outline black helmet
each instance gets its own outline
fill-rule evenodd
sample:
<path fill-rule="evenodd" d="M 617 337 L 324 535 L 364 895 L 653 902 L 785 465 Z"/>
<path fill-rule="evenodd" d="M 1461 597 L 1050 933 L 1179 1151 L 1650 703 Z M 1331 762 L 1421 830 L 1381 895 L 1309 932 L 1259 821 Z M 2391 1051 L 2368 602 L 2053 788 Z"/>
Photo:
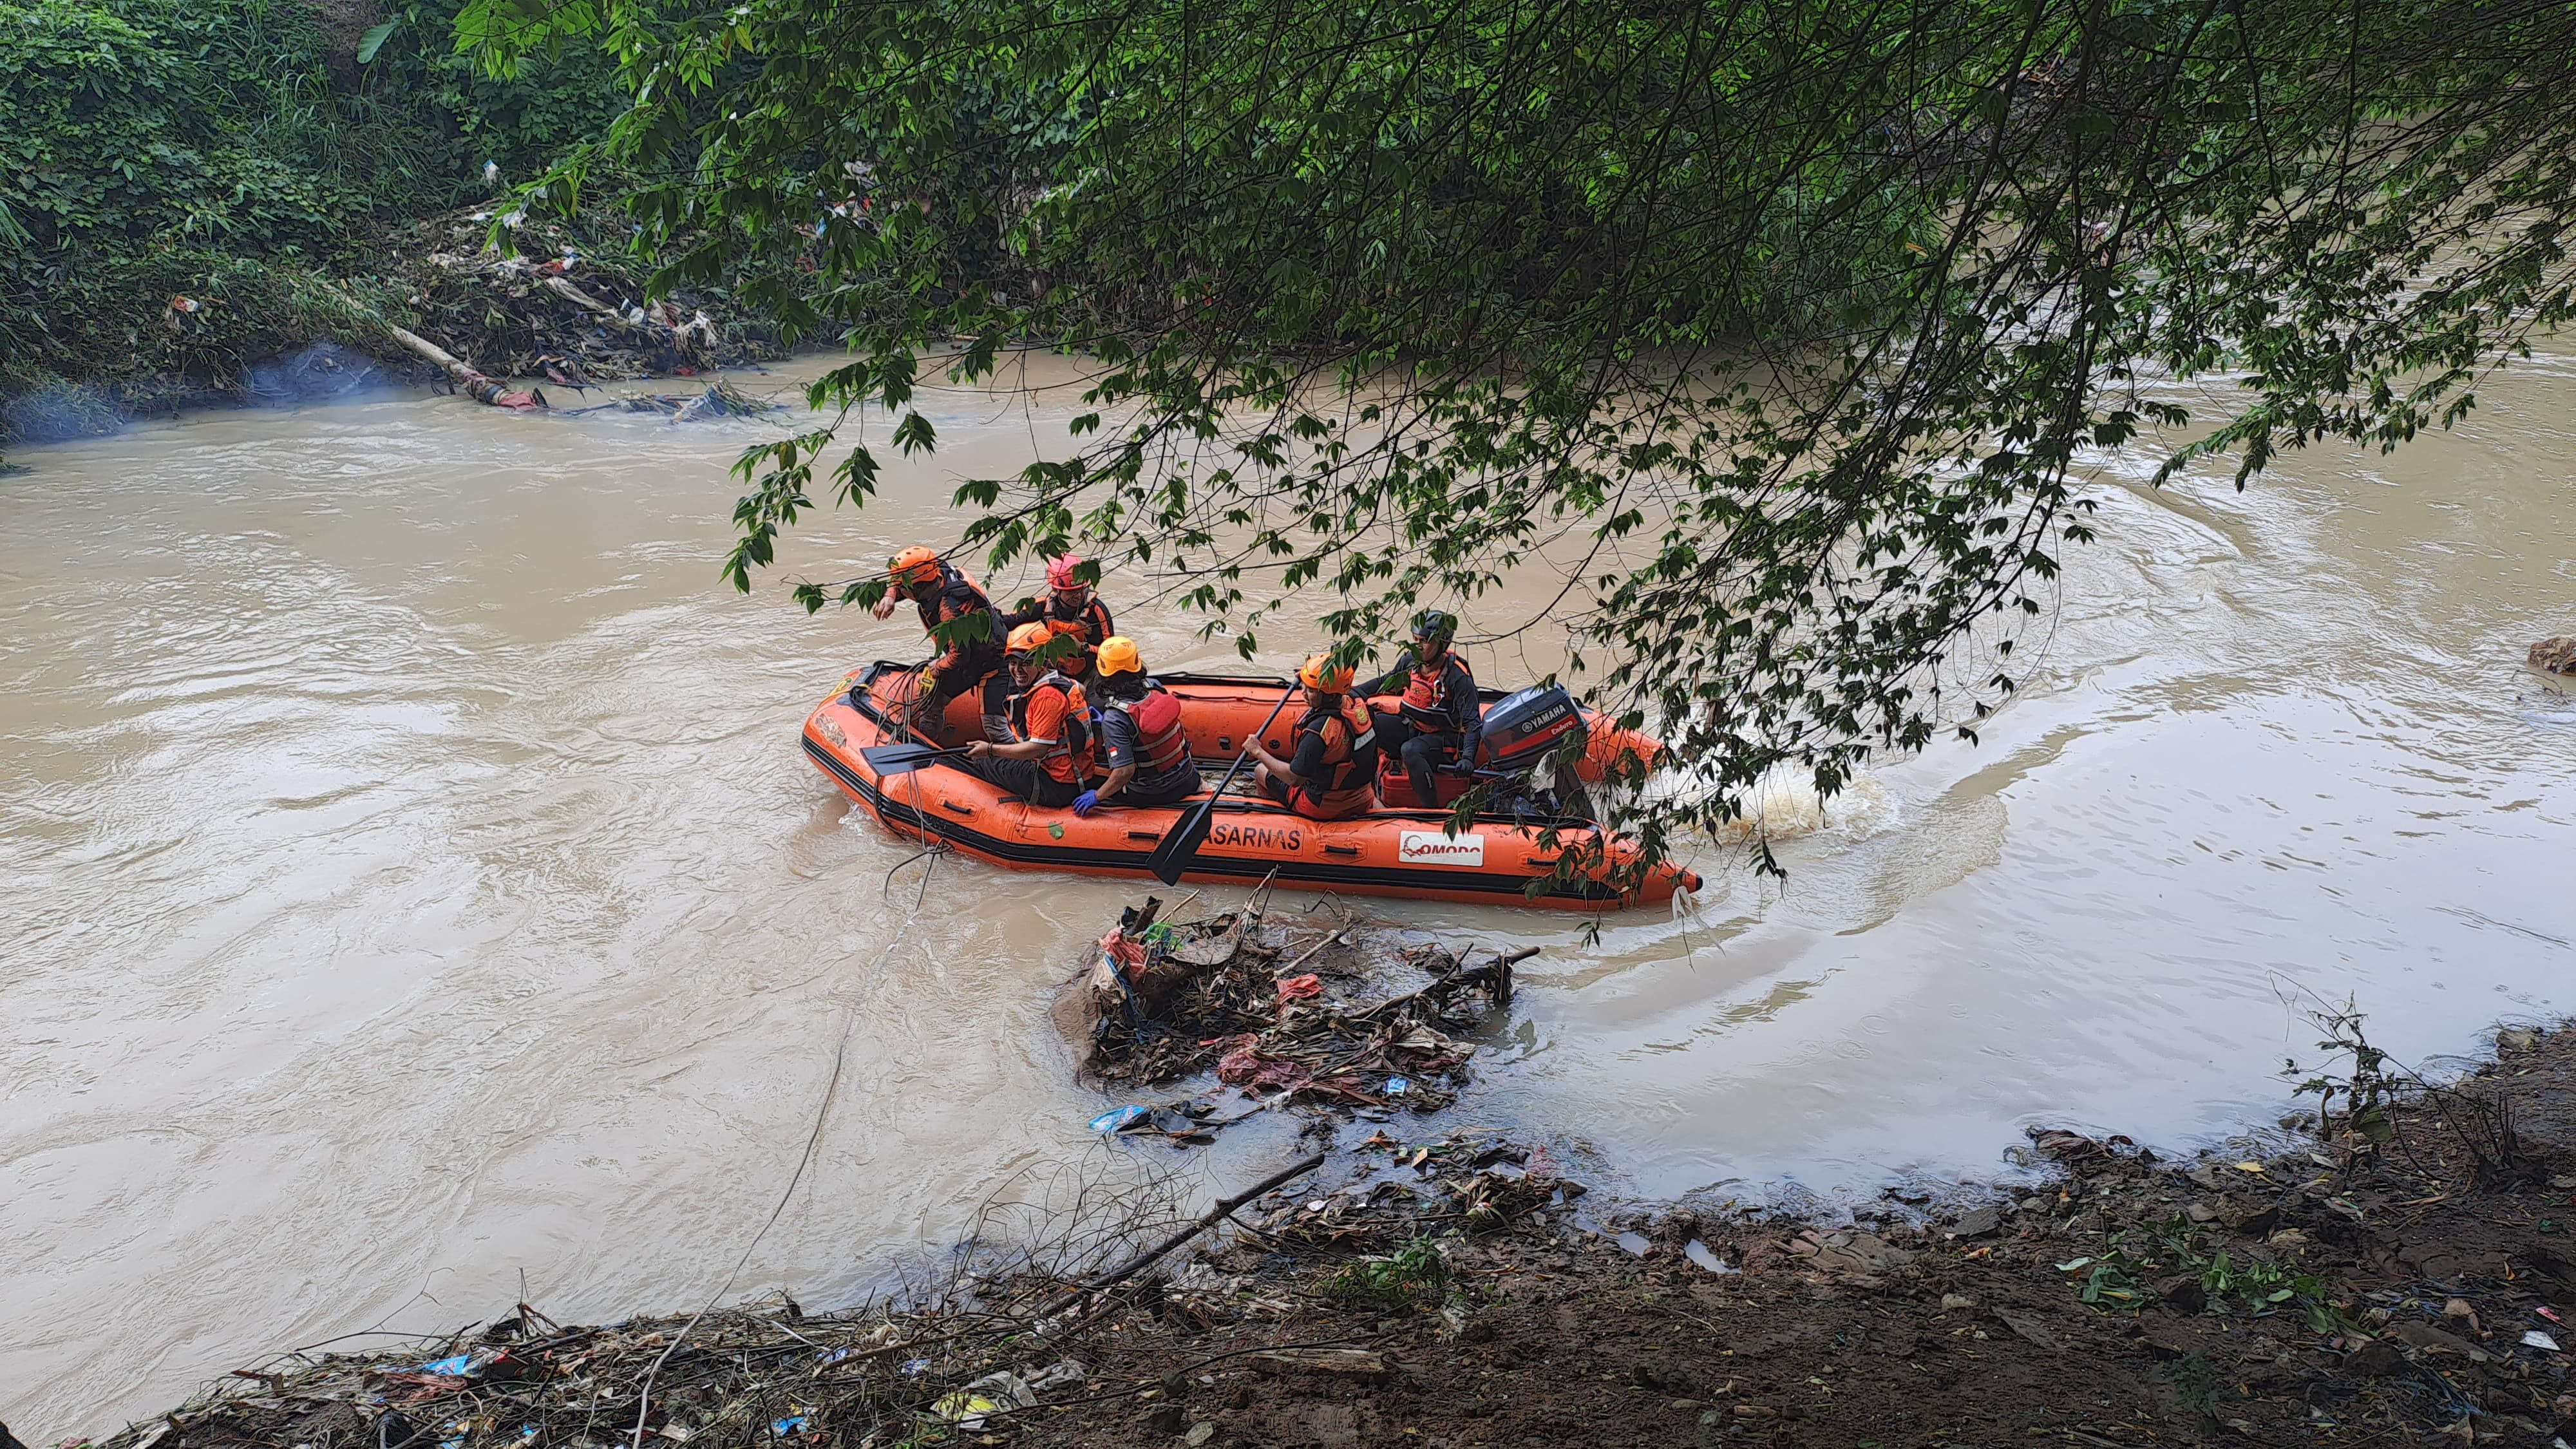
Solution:
<path fill-rule="evenodd" d="M 1444 646 L 1450 642 L 1456 631 L 1456 621 L 1453 615 L 1436 609 L 1426 611 L 1418 618 L 1412 629 L 1412 637 L 1419 641 L 1434 642 Z"/>

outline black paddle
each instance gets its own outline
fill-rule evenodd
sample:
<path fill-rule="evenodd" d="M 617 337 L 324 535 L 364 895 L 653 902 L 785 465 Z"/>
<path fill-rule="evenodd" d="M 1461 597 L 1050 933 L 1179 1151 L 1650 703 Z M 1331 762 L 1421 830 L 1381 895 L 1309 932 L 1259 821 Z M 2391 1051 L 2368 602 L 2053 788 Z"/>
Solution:
<path fill-rule="evenodd" d="M 968 752 L 967 747 L 939 748 L 917 743 L 900 743 L 862 749 L 860 753 L 868 765 L 881 777 L 911 772 L 943 759 L 965 756 Z"/>
<path fill-rule="evenodd" d="M 1249 757 L 1250 742 L 1264 734 L 1288 701 L 1297 693 L 1297 686 L 1283 680 L 1285 693 L 1261 726 L 1247 739 L 1245 750 L 1237 755 L 1217 789 L 1183 816 L 1162 839 L 1148 861 L 1149 871 L 1166 885 L 1177 885 L 1191 861 L 1210 834 L 1214 804 L 1231 786 L 1242 763 Z"/>

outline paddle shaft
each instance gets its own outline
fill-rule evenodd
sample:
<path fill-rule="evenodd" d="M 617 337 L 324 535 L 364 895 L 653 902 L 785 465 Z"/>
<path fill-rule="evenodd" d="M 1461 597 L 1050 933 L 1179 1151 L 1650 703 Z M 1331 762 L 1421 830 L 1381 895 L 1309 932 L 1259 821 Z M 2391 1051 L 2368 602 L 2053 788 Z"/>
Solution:
<path fill-rule="evenodd" d="M 1156 877 L 1168 885 L 1175 885 L 1207 836 L 1215 803 L 1232 785 L 1243 763 L 1249 758 L 1251 743 L 1264 734 L 1297 691 L 1295 683 L 1285 683 L 1282 697 L 1235 758 L 1217 789 L 1180 821 L 1155 852 L 1149 863 Z"/>

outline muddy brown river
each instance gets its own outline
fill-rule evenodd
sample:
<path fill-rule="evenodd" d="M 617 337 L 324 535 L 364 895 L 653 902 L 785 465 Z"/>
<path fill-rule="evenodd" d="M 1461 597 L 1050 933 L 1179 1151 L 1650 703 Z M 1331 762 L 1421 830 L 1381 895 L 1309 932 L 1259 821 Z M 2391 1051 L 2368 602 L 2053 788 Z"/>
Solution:
<path fill-rule="evenodd" d="M 810 1307 L 863 1294 L 894 1257 L 942 1243 L 981 1201 L 1119 1152 L 1233 1183 L 1282 1141 L 1236 1133 L 1206 1159 L 1097 1143 L 1044 1010 L 1049 990 L 1135 890 L 942 861 L 922 896 L 910 849 L 853 814 L 796 748 L 800 716 L 853 662 L 918 652 L 915 627 L 791 608 L 776 577 L 746 598 L 718 584 L 735 452 L 776 424 L 504 416 L 457 398 L 403 395 L 293 413 L 202 415 L 12 456 L 35 470 L 0 482 L 0 1418 L 32 1443 L 115 1426 L 266 1350 L 492 1318 L 524 1293 L 566 1321 L 693 1306 L 718 1288 L 789 1180 L 845 1030 L 851 1045 L 813 1167 L 731 1291 L 789 1287 Z M 1465 1114 L 1547 1133 L 1602 1186 L 1643 1195 L 1838 1196 L 1993 1172 L 2029 1123 L 2070 1123 L 2185 1146 L 2279 1115 L 2282 1057 L 2310 1047 L 2301 994 L 2360 1001 L 2380 1042 L 2412 1058 L 2468 1050 L 2497 1018 L 2576 1008 L 2576 705 L 2519 667 L 2531 639 L 2576 628 L 2576 351 L 2562 346 L 2504 377 L 2466 427 L 2391 456 L 2316 449 L 2241 496 L 2216 475 L 2149 493 L 2142 465 L 2104 469 L 2100 544 L 2076 554 L 2041 671 L 1982 737 L 1882 766 L 1830 809 L 1785 790 L 1768 803 L 1792 877 L 1762 883 L 1712 841 L 1695 912 L 1612 918 L 1595 944 L 1559 915 L 1387 902 L 1384 911 L 1461 938 L 1538 943 L 1515 1024 Z M 889 467 L 881 504 L 801 529 L 783 570 L 836 579 L 954 530 L 953 479 L 1009 467 L 1061 433 L 1071 398 L 933 394 L 942 452 Z M 1157 665 L 1230 664 L 1232 654 L 1113 574 L 1107 596 Z M 1519 664 L 1470 655 L 1490 683 Z"/>

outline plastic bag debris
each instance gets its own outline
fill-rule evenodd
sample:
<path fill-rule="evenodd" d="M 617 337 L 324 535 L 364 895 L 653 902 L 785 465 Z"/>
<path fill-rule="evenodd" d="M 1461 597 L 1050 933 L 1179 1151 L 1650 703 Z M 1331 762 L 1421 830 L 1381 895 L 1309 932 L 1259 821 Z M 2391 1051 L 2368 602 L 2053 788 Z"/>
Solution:
<path fill-rule="evenodd" d="M 1704 1242 L 1693 1238 L 1685 1247 L 1685 1253 L 1689 1260 L 1701 1268 L 1714 1274 L 1726 1275 L 1737 1274 L 1742 1270 L 1731 1267 Z"/>
<path fill-rule="evenodd" d="M 938 1401 L 932 1411 L 970 1433 L 984 1429 L 987 1415 L 1027 1409 L 1036 1405 L 1045 1389 L 1081 1380 L 1086 1372 L 1080 1363 L 1067 1359 L 1026 1375 L 1005 1371 L 984 1375 Z"/>

